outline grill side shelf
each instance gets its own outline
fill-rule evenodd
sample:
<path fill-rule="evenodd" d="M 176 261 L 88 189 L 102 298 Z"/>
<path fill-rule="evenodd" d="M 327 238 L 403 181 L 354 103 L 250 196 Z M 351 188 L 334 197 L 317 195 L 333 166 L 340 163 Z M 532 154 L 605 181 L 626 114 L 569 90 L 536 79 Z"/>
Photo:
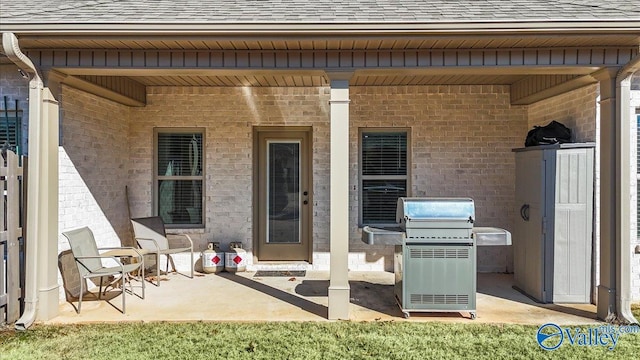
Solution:
<path fill-rule="evenodd" d="M 401 229 L 384 229 L 365 226 L 362 230 L 361 240 L 366 244 L 371 245 L 402 245 L 405 234 Z"/>

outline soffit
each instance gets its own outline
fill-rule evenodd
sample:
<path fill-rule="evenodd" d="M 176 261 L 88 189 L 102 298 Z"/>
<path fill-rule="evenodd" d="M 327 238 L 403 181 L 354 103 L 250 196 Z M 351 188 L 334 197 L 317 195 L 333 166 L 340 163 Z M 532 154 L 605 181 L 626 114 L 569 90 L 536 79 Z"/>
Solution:
<path fill-rule="evenodd" d="M 188 36 L 61 36 L 54 37 L 25 35 L 20 37 L 20 45 L 25 51 L 36 50 L 76 49 L 81 50 L 108 50 L 199 51 L 283 51 L 364 50 L 417 50 L 451 49 L 466 50 L 493 49 L 547 49 L 570 48 L 574 49 L 612 47 L 637 47 L 640 42 L 640 34 L 594 35 L 570 35 L 546 34 L 522 35 L 504 35 L 488 36 L 478 35 L 406 36 L 374 35 L 370 36 L 330 37 L 291 36 L 278 38 L 265 36 L 242 37 Z M 228 76 L 217 74 L 182 74 L 172 73 L 137 76 L 111 73 L 111 76 L 125 76 L 146 86 L 327 86 L 329 81 L 322 75 L 305 73 L 295 74 L 273 72 L 268 74 L 235 74 Z M 483 69 L 470 73 L 423 74 L 397 73 L 384 74 L 356 73 L 350 83 L 354 86 L 433 85 L 467 85 L 490 84 L 508 85 L 518 82 L 528 76 L 535 76 L 535 72 L 512 74 L 492 72 Z M 592 73 L 593 69 L 585 69 L 584 73 Z"/>

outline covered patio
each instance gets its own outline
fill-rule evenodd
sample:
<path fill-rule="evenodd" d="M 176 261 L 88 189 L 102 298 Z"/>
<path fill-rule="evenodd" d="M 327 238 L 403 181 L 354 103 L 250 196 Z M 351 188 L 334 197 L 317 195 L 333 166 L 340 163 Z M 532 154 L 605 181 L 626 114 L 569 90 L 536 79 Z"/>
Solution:
<path fill-rule="evenodd" d="M 274 277 L 256 276 L 256 272 L 201 274 L 192 279 L 173 273 L 161 276 L 162 282 L 160 287 L 148 286 L 145 300 L 127 294 L 127 314 L 123 315 L 117 308 L 120 298 L 113 299 L 114 307 L 105 301 L 84 299 L 81 314 L 76 314 L 77 301 L 61 303 L 57 317 L 45 322 L 49 324 L 112 322 L 201 321 L 327 321 L 328 306 L 327 291 L 330 274 L 324 271 L 307 271 L 304 277 L 288 275 Z M 484 323 L 503 323 L 537 325 L 553 322 L 560 325 L 573 325 L 602 323 L 596 317 L 596 306 L 589 304 L 540 304 L 512 288 L 513 274 L 478 274 L 477 319 L 471 320 L 468 313 L 418 312 L 412 313 L 409 319 L 405 319 L 394 298 L 393 292 L 394 274 L 386 272 L 352 272 L 348 274 L 350 289 L 349 312 L 348 321 L 386 321 Z"/>
<path fill-rule="evenodd" d="M 170 54 L 153 49 L 167 42 L 150 38 L 143 49 L 132 49 L 138 41 L 122 39 L 114 49 L 98 38 L 89 42 L 68 38 L 76 47 L 105 48 L 104 52 L 62 50 L 67 54 L 61 63 L 57 41 L 47 42 L 27 36 L 25 43 L 32 49 L 29 53 L 47 71 L 49 87 L 57 91 L 63 102 L 75 103 L 63 93 L 74 94 L 78 91 L 106 98 L 132 108 L 132 113 L 153 114 L 156 96 L 164 101 L 179 88 L 188 89 L 185 94 L 209 94 L 210 89 L 242 88 L 248 96 L 264 93 L 263 89 L 325 87 L 330 127 L 321 129 L 328 132 L 330 143 L 321 146 L 330 162 L 328 185 L 314 181 L 312 194 L 316 208 L 330 213 L 330 229 L 319 226 L 321 219 L 315 217 L 312 231 L 314 269 L 329 268 L 330 280 L 326 285 L 327 317 L 332 320 L 352 318 L 347 278 L 350 252 L 383 253 L 387 250 L 365 247 L 354 238 L 355 213 L 350 210 L 358 191 L 350 185 L 354 175 L 350 169 L 350 158 L 344 156 L 353 140 L 351 118 L 357 118 L 359 126 L 370 126 L 362 105 L 350 110 L 350 93 L 360 95 L 360 89 L 380 89 L 373 93 L 393 93 L 397 87 L 424 88 L 431 92 L 448 92 L 451 87 L 471 94 L 508 88 L 511 110 L 599 84 L 602 128 L 601 177 L 603 186 L 601 203 L 600 288 L 598 293 L 599 319 L 613 317 L 615 298 L 604 284 L 619 282 L 630 270 L 613 270 L 631 266 L 627 258 L 616 255 L 625 234 L 628 212 L 613 212 L 614 204 L 622 205 L 628 177 L 623 171 L 629 159 L 615 155 L 630 152 L 614 150 L 619 146 L 630 146 L 620 135 L 628 132 L 620 106 L 628 108 L 628 103 L 616 101 L 629 93 L 619 91 L 618 67 L 636 58 L 637 51 L 630 46 L 637 40 L 636 36 L 612 38 L 603 36 L 588 40 L 582 36 L 560 39 L 555 37 L 528 39 L 525 46 L 531 50 L 513 50 L 513 43 L 525 44 L 516 37 L 505 37 L 499 44 L 485 37 L 461 39 L 457 42 L 394 41 L 388 50 L 376 50 L 386 44 L 387 40 L 335 42 L 315 40 L 294 41 L 301 50 L 263 49 L 272 42 L 258 41 L 261 50 L 236 50 L 244 41 L 216 41 L 224 50 L 216 53 L 206 41 L 198 45 L 208 49 L 171 50 Z M 478 214 L 482 217 L 498 208 L 497 213 L 483 220 L 500 222 L 490 224 L 509 228 L 511 209 L 503 209 L 508 203 L 496 202 L 501 196 L 485 197 L 483 181 L 453 190 L 442 183 L 440 188 L 420 188 L 420 180 L 414 179 L 414 194 L 472 194 L 480 205 Z M 148 214 L 149 199 L 139 195 L 147 193 L 144 178 L 136 175 L 126 180 L 127 173 L 113 169 L 124 176 L 119 183 L 133 187 L 132 205 L 135 212 Z M 524 129 L 517 130 L 506 115 L 495 115 L 508 129 L 509 142 L 494 145 L 507 153 L 524 134 Z M 124 245 L 128 243 L 125 212 L 105 214 Z M 200 234 L 196 248 L 203 249 L 209 230 L 228 222 L 222 218 L 213 218 L 214 227 Z M 78 155 L 70 152 L 69 156 L 79 170 L 88 165 Z M 260 261 L 255 249 L 259 239 L 254 229 L 251 239 L 254 261 Z M 386 126 L 413 126 L 411 120 L 393 120 Z M 458 134 L 460 141 L 472 141 L 477 133 Z M 186 39 L 175 39 L 173 48 L 184 47 Z M 588 50 L 577 49 L 584 41 L 594 41 Z M 610 222 L 612 213 L 623 221 L 620 226 Z M 249 196 L 240 198 L 242 203 L 255 207 Z M 552 50 L 539 50 L 550 41 L 555 42 Z M 132 121 L 133 134 L 145 134 Z M 49 244 L 50 256 L 62 249 Z M 253 115 L 259 119 L 263 116 L 259 110 L 252 108 Z M 79 144 L 75 151 L 82 151 L 90 144 Z M 592 136 L 590 131 L 578 135 L 584 139 Z M 384 316 L 366 310 L 366 316 Z M 605 44 L 615 44 L 618 49 L 604 48 Z M 223 94 L 228 90 L 213 90 L 212 94 Z M 464 110 L 466 105 L 463 100 L 457 107 Z M 98 199 L 110 195 L 96 193 Z M 251 223 L 243 228 L 251 233 Z M 621 248 L 630 247 L 626 239 Z M 316 138 L 321 134 L 314 125 Z M 132 167 L 133 174 L 143 174 Z M 415 134 L 415 142 L 423 141 Z M 537 120 L 549 119 L 547 114 Z M 56 289 L 52 282 L 47 288 Z M 235 53 L 232 61 L 228 53 Z M 71 226 L 67 219 L 63 226 Z"/>
<path fill-rule="evenodd" d="M 632 254 L 630 78 L 640 67 L 638 23 L 606 16 L 576 20 L 573 12 L 559 13 L 560 21 L 548 21 L 549 9 L 533 13 L 495 11 L 486 16 L 460 11 L 460 17 L 434 19 L 428 13 L 381 23 L 377 13 L 362 21 L 358 10 L 349 10 L 354 17 L 316 22 L 280 19 L 277 9 L 254 22 L 232 12 L 220 23 L 199 19 L 175 21 L 171 14 L 150 14 L 149 23 L 139 22 L 125 8 L 100 8 L 125 20 L 117 23 L 93 22 L 64 10 L 46 15 L 60 18 L 53 23 L 16 10 L 3 25 L 3 52 L 30 80 L 30 135 L 31 153 L 27 233 L 35 239 L 27 257 L 27 326 L 36 319 L 44 321 L 77 322 L 123 319 L 108 304 L 90 302 L 79 317 L 67 303 L 58 307 L 61 282 L 56 276 L 56 256 L 69 245 L 59 240 L 61 231 L 86 225 L 100 229 L 98 236 L 102 246 L 133 245 L 128 217 L 157 215 L 157 174 L 156 128 L 200 128 L 206 143 L 204 171 L 190 179 L 204 182 L 199 223 L 178 230 L 193 235 L 198 252 L 211 240 L 242 241 L 255 265 L 265 261 L 259 250 L 262 239 L 261 187 L 259 132 L 302 131 L 310 137 L 308 170 L 310 189 L 304 189 L 307 217 L 304 257 L 299 260 L 312 270 L 302 279 L 256 278 L 249 274 L 202 276 L 191 281 L 175 277 L 159 288 L 149 287 L 148 300 L 132 299 L 128 320 L 277 320 L 281 312 L 283 320 L 348 319 L 362 320 L 395 319 L 400 313 L 390 292 L 392 253 L 390 247 L 368 247 L 359 241 L 363 197 L 359 155 L 361 132 L 369 128 L 403 130 L 408 136 L 408 171 L 403 174 L 408 196 L 466 196 L 475 198 L 481 225 L 511 229 L 515 213 L 513 148 L 521 146 L 528 128 L 564 116 L 577 131 L 577 141 L 597 141 L 596 122 L 601 121 L 598 154 L 599 177 L 596 218 L 599 225 L 594 258 L 593 306 L 539 305 L 511 289 L 512 275 L 479 274 L 478 321 L 539 323 L 553 316 L 554 321 L 572 323 L 633 318 L 629 311 L 638 256 Z M 501 258 L 500 271 L 513 272 L 510 248 L 479 254 L 478 260 L 488 267 Z M 457 316 L 415 316 L 417 320 L 467 321 Z M 79 196 L 64 192 L 75 179 L 86 192 Z M 90 199 L 98 217 L 73 201 Z M 379 271 L 375 275 L 352 272 L 369 267 Z M 317 10 L 306 8 L 297 10 L 311 19 Z M 124 188 L 134 190 L 125 202 Z M 260 298 L 252 307 L 243 302 Z"/>

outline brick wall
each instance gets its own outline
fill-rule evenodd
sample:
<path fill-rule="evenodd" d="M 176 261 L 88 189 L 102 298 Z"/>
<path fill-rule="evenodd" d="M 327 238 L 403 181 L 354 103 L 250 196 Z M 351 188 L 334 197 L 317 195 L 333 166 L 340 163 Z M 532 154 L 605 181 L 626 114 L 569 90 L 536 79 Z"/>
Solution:
<path fill-rule="evenodd" d="M 147 107 L 133 109 L 130 133 L 131 166 L 129 172 L 130 196 L 133 217 L 151 215 L 152 163 L 153 127 L 203 127 L 206 131 L 206 230 L 189 230 L 199 250 L 203 250 L 208 241 L 218 241 L 224 246 L 232 241 L 241 241 L 250 251 L 252 240 L 252 132 L 254 126 L 275 126 L 292 125 L 313 127 L 313 212 L 314 268 L 328 269 L 329 237 L 329 156 L 329 94 L 327 88 L 190 88 L 157 87 L 149 89 Z M 524 108 L 510 108 L 508 87 L 501 86 L 447 87 L 364 87 L 351 89 L 351 192 L 350 197 L 351 219 L 351 244 L 350 267 L 355 270 L 392 270 L 391 248 L 365 246 L 359 239 L 357 186 L 357 136 L 359 127 L 412 127 L 412 194 L 419 196 L 469 196 L 475 199 L 478 224 L 510 229 L 512 223 L 514 159 L 511 149 L 521 143 L 527 130 Z M 504 271 L 511 268 L 511 252 L 509 248 L 483 248 L 478 261 L 483 270 Z"/>
<path fill-rule="evenodd" d="M 4 96 L 7 96 L 7 107 L 11 110 L 15 109 L 15 100 L 18 100 L 18 106 L 22 111 L 22 126 L 23 140 L 22 144 L 23 150 L 23 154 L 28 154 L 26 146 L 27 144 L 28 122 L 28 112 L 29 80 L 22 77 L 18 71 L 18 67 L 12 64 L 0 64 L 0 101 L 3 102 L 0 106 L 1 109 L 5 109 L 4 100 Z M 4 111 L 0 115 L 0 116 L 4 116 Z"/>
<path fill-rule="evenodd" d="M 63 231 L 88 225 L 93 231 L 99 246 L 131 246 L 131 240 L 125 195 L 129 165 L 129 144 L 128 133 L 130 108 L 119 104 L 63 85 L 61 100 L 61 117 L 62 145 L 59 151 L 59 168 L 60 178 L 59 201 L 59 230 Z M 60 252 L 69 248 L 65 238 L 60 236 Z"/>
<path fill-rule="evenodd" d="M 104 245 L 120 245 L 119 237 L 126 242 L 130 242 L 128 231 L 128 218 L 124 201 L 124 187 L 127 183 L 128 165 L 128 137 L 129 108 L 93 95 L 64 86 L 62 95 L 59 99 L 61 110 L 61 131 L 63 142 L 60 150 L 59 229 L 63 231 L 86 225 L 91 227 L 98 241 Z M 28 112 L 28 81 L 20 76 L 15 65 L 1 64 L 0 69 L 0 96 L 8 96 L 11 100 L 18 99 L 26 120 Z M 60 235 L 60 251 L 68 249 L 65 239 Z"/>
<path fill-rule="evenodd" d="M 505 86 L 410 86 L 406 87 L 356 87 L 351 89 L 351 148 L 355 150 L 350 154 L 351 164 L 351 249 L 357 252 L 364 252 L 368 261 L 377 260 L 384 256 L 386 270 L 392 270 L 391 249 L 382 247 L 372 249 L 361 243 L 359 231 L 353 224 L 357 224 L 358 191 L 354 190 L 358 177 L 358 127 L 411 127 L 411 196 L 432 196 L 469 197 L 474 200 L 477 226 L 493 226 L 512 230 L 515 187 L 515 157 L 510 149 L 520 146 L 526 134 L 526 115 L 524 107 L 511 107 L 509 101 L 509 88 Z M 512 271 L 513 261 L 511 247 L 481 247 L 478 251 L 478 271 Z"/>
<path fill-rule="evenodd" d="M 599 86 L 594 84 L 580 88 L 571 92 L 548 99 L 540 101 L 528 106 L 528 124 L 529 128 L 546 125 L 553 120 L 559 121 L 568 127 L 572 129 L 575 142 L 592 142 L 596 141 L 597 128 L 596 121 L 596 111 L 597 107 L 596 100 L 599 93 Z"/>
<path fill-rule="evenodd" d="M 148 216 L 152 214 L 152 195 L 153 127 L 205 127 L 205 184 L 206 204 L 205 215 L 206 229 L 184 230 L 192 236 L 197 251 L 205 250 L 207 241 L 218 241 L 225 250 L 230 242 L 241 242 L 250 253 L 252 248 L 253 134 L 253 126 L 313 126 L 313 134 L 313 223 L 314 251 L 328 251 L 328 247 L 329 173 L 328 155 L 329 144 L 328 111 L 329 90 L 324 88 L 199 88 L 153 87 L 148 89 L 147 107 L 132 109 L 132 119 L 130 133 L 131 166 L 129 171 L 130 197 L 133 216 Z"/>
<path fill-rule="evenodd" d="M 62 143 L 59 149 L 59 228 L 60 232 L 88 225 L 93 232 L 99 247 L 118 246 L 131 246 L 132 242 L 125 198 L 125 188 L 127 184 L 129 149 L 128 133 L 130 108 L 126 106 L 63 85 L 60 102 L 61 108 L 61 127 Z M 77 291 L 78 284 L 63 283 L 60 294 L 62 300 L 65 290 L 73 294 Z M 59 239 L 59 253 L 69 249 L 68 241 L 60 234 Z M 62 283 L 61 275 L 58 280 Z"/>

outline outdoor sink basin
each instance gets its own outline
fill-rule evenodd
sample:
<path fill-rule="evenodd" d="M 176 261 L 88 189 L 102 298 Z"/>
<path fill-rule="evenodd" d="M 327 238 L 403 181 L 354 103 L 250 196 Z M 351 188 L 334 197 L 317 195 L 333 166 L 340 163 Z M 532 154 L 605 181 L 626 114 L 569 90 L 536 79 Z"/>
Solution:
<path fill-rule="evenodd" d="M 511 233 L 504 229 L 492 227 L 475 227 L 471 229 L 476 239 L 477 246 L 491 246 L 508 245 L 512 245 L 511 238 Z"/>
<path fill-rule="evenodd" d="M 361 240 L 365 243 L 369 245 L 402 245 L 402 241 L 404 234 L 401 228 L 373 228 L 368 226 L 362 227 L 362 233 Z"/>

